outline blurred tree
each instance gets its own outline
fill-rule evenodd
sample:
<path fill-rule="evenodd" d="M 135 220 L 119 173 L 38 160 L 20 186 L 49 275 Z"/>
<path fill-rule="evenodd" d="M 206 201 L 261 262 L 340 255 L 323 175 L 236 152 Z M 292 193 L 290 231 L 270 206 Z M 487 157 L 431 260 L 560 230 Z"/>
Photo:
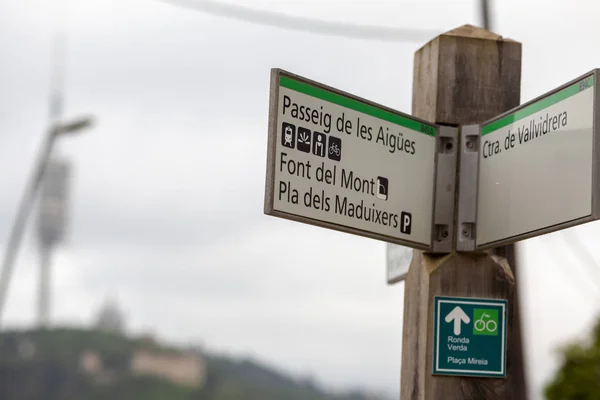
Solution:
<path fill-rule="evenodd" d="M 546 387 L 545 394 L 548 400 L 595 400 L 600 399 L 600 322 L 599 320 L 593 331 L 592 339 L 585 343 L 571 344 L 563 350 L 563 364 L 557 373 L 553 381 Z"/>

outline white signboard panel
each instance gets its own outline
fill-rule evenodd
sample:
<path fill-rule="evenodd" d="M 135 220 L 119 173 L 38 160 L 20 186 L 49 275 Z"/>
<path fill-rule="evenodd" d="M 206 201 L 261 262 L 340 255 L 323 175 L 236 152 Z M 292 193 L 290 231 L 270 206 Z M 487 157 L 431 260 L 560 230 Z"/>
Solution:
<path fill-rule="evenodd" d="M 272 71 L 265 213 L 395 243 L 428 250 L 432 248 L 436 157 L 436 137 L 439 127 L 309 80 L 276 69 Z"/>
<path fill-rule="evenodd" d="M 387 281 L 389 285 L 404 280 L 408 272 L 414 251 L 410 248 L 389 243 L 386 246 Z"/>
<path fill-rule="evenodd" d="M 597 82 L 595 70 L 537 99 L 483 124 L 480 131 L 479 175 L 478 180 L 476 247 L 480 249 L 508 243 L 589 221 L 597 218 L 597 136 L 595 127 Z"/>

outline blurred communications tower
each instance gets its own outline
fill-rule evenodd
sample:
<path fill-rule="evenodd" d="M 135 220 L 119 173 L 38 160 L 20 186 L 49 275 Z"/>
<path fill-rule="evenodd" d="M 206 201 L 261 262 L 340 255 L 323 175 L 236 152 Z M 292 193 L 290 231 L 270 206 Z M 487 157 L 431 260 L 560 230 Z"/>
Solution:
<path fill-rule="evenodd" d="M 66 32 L 64 23 L 60 22 L 53 42 L 52 63 L 52 69 L 49 110 L 49 126 L 44 137 L 41 147 L 34 161 L 33 169 L 26 183 L 10 232 L 0 272 L 0 324 L 2 321 L 9 287 L 13 271 L 30 212 L 37 197 L 38 190 L 44 180 L 47 167 L 51 162 L 54 146 L 57 138 L 82 132 L 93 124 L 93 120 L 90 115 L 67 121 L 62 121 L 64 97 L 64 87 L 63 89 L 66 49 Z M 55 167 L 59 170 L 64 169 L 64 186 L 66 187 L 67 168 L 63 167 Z M 47 264 L 49 253 L 45 253 L 43 264 Z M 44 225 L 53 218 L 44 216 Z M 49 282 L 49 276 L 45 278 L 41 276 L 41 282 Z M 49 242 L 54 243 L 62 236 L 57 234 L 55 240 Z M 55 228 L 58 232 L 63 230 L 64 226 Z M 47 322 L 47 309 L 44 313 L 40 311 L 40 315 L 46 315 Z M 66 6 L 60 16 L 63 17 L 66 12 Z M 57 183 L 61 178 L 50 180 Z M 48 288 L 48 284 L 42 284 L 46 289 Z"/>
<path fill-rule="evenodd" d="M 50 291 L 51 283 L 51 276 L 50 271 L 52 255 L 54 248 L 63 241 L 67 224 L 68 192 L 69 187 L 68 183 L 70 170 L 69 165 L 66 161 L 53 158 L 48 162 L 42 183 L 38 217 L 38 236 L 40 255 L 40 268 L 38 302 L 38 323 L 40 327 L 46 327 L 49 323 L 51 299 Z"/>

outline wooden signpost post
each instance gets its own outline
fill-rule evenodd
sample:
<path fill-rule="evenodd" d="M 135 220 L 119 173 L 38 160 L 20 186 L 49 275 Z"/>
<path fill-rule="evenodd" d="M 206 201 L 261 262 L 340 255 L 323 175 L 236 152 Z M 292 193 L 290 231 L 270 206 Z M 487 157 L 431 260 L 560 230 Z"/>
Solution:
<path fill-rule="evenodd" d="M 521 342 L 519 320 L 515 319 L 516 303 L 515 275 L 506 259 L 486 253 L 453 253 L 449 255 L 429 255 L 416 251 L 405 283 L 404 320 L 401 387 L 401 399 L 526 399 L 521 353 L 516 358 L 511 349 L 521 348 L 515 344 Z M 433 39 L 415 54 L 413 82 L 413 115 L 444 125 L 457 126 L 482 122 L 518 105 L 520 98 L 521 60 L 521 44 L 472 26 L 464 26 Z M 434 296 L 453 296 L 502 299 L 508 300 L 506 374 L 500 378 L 460 378 L 432 375 L 433 361 Z M 471 148 L 465 143 L 455 143 L 458 153 L 477 151 L 476 140 L 471 138 Z M 463 230 L 470 230 L 470 226 L 456 228 Z"/>
<path fill-rule="evenodd" d="M 400 398 L 415 400 L 527 399 L 527 395 L 517 287 L 515 242 L 600 218 L 600 127 L 600 108 L 596 103 L 600 70 L 593 70 L 540 97 L 520 106 L 521 44 L 468 24 L 434 38 L 415 53 L 412 116 L 276 68 L 272 72 L 265 208 L 267 214 L 414 248 L 407 274 L 405 258 L 388 254 L 388 284 L 405 280 L 404 322 Z"/>

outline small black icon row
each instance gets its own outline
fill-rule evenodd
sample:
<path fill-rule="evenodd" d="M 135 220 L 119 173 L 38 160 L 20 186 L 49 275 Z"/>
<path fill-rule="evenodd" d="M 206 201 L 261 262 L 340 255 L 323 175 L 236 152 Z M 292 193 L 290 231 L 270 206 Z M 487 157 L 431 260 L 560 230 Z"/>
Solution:
<path fill-rule="evenodd" d="M 323 157 L 327 156 L 330 160 L 341 161 L 341 157 L 342 139 L 332 136 L 327 137 L 325 134 L 314 131 L 311 135 L 311 130 L 301 127 L 296 128 L 295 125 L 283 122 L 282 127 L 282 146 L 301 151 L 307 153 L 311 153 L 317 156 Z"/>

